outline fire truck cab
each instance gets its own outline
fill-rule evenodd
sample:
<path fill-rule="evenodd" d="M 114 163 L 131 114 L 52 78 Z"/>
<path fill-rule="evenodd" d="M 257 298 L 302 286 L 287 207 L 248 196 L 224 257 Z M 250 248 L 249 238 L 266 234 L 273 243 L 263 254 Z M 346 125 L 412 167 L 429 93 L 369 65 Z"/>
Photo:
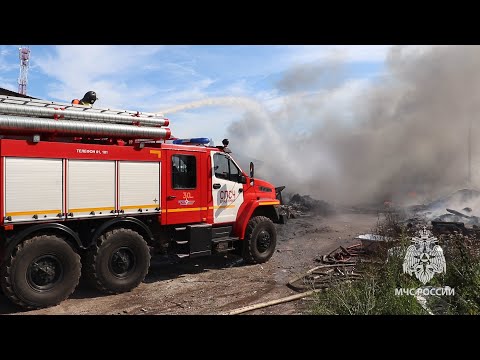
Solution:
<path fill-rule="evenodd" d="M 230 154 L 227 140 L 220 146 L 210 146 L 208 138 L 169 140 L 171 130 L 164 128 L 169 122 L 156 115 L 105 109 L 84 109 L 79 106 L 0 96 L 0 248 L 0 282 L 4 295 L 21 307 L 31 309 L 52 306 L 68 298 L 77 286 L 81 275 L 93 286 L 103 292 L 113 294 L 132 290 L 143 281 L 148 271 L 152 254 L 174 255 L 179 258 L 195 257 L 231 251 L 243 257 L 247 263 L 263 263 L 274 254 L 276 243 L 276 229 L 273 223 L 285 223 L 287 217 L 280 209 L 280 190 L 268 182 L 255 178 L 252 162 L 248 174 L 241 169 Z M 148 134 L 151 138 L 141 139 Z"/>

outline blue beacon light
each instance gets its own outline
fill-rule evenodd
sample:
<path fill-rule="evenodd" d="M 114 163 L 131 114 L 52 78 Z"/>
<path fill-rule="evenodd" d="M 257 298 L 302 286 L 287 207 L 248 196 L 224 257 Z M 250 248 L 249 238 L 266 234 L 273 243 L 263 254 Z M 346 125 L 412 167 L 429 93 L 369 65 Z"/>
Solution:
<path fill-rule="evenodd" d="M 210 139 L 206 138 L 192 138 L 188 139 L 177 139 L 173 141 L 173 144 L 206 144 L 210 143 Z"/>

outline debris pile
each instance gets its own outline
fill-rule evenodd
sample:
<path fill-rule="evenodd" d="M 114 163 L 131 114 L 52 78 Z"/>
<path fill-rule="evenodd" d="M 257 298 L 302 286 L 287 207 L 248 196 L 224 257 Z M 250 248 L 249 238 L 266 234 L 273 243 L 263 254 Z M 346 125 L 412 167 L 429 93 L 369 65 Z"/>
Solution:
<path fill-rule="evenodd" d="M 333 214 L 336 212 L 334 207 L 330 204 L 325 201 L 321 200 L 317 200 L 308 195 L 304 195 L 294 194 L 290 199 L 288 205 L 283 205 L 289 215 L 290 218 L 295 218 L 306 214 L 307 213 L 312 213 L 317 214 L 323 216 L 328 216 Z"/>
<path fill-rule="evenodd" d="M 334 283 L 341 281 L 354 280 L 361 278 L 361 272 L 356 270 L 356 266 L 362 255 L 365 255 L 365 251 L 362 248 L 361 244 L 356 244 L 345 248 L 341 246 L 327 254 L 315 259 L 323 264 L 313 268 L 289 281 L 287 286 L 296 291 L 304 291 L 310 289 L 324 289 L 329 287 Z"/>
<path fill-rule="evenodd" d="M 409 231 L 417 231 L 421 229 L 428 223 L 428 219 L 424 216 L 418 216 L 418 215 L 409 218 L 402 222 L 402 225 L 405 225 Z"/>
<path fill-rule="evenodd" d="M 440 234 L 453 233 L 458 232 L 465 236 L 470 235 L 476 235 L 480 234 L 480 218 L 476 216 L 471 215 L 467 215 L 458 211 L 451 209 L 446 209 L 448 213 L 440 216 L 431 221 L 433 233 L 437 235 Z M 462 210 L 471 209 L 469 208 L 465 208 Z"/>
<path fill-rule="evenodd" d="M 407 226 L 411 228 L 417 227 L 430 221 L 432 225 L 432 230 L 435 235 L 457 232 L 466 235 L 480 234 L 480 217 L 474 214 L 480 214 L 480 191 L 473 189 L 461 189 L 449 195 L 424 205 L 415 205 L 408 208 L 409 211 L 413 216 L 407 220 Z"/>
<path fill-rule="evenodd" d="M 467 215 L 461 212 L 457 211 L 453 209 L 448 209 L 448 208 L 445 210 L 449 213 L 436 217 L 433 221 L 449 222 L 463 222 L 468 224 L 469 225 L 476 226 L 480 225 L 480 218 L 476 216 L 471 215 Z"/>
<path fill-rule="evenodd" d="M 462 217 L 465 214 L 445 213 L 446 209 L 462 210 L 463 212 L 471 214 L 474 211 L 480 209 L 480 191 L 469 189 L 461 189 L 449 195 L 433 201 L 427 204 L 415 205 L 409 206 L 406 210 L 413 216 L 425 216 L 428 218 L 440 221 L 446 220 L 450 220 L 454 221 L 458 219 L 454 215 Z"/>
<path fill-rule="evenodd" d="M 316 259 L 317 262 L 321 262 L 324 264 L 330 264 L 328 265 L 337 264 L 355 264 L 358 256 L 366 254 L 366 252 L 362 246 L 362 244 L 356 244 L 346 248 L 342 246 L 340 246 L 328 254 Z"/>
<path fill-rule="evenodd" d="M 387 245 L 385 244 L 395 241 L 395 239 L 391 237 L 384 236 L 376 234 L 363 234 L 365 235 L 360 235 L 355 238 L 361 240 L 362 249 L 363 253 L 374 253 L 379 251 Z"/>

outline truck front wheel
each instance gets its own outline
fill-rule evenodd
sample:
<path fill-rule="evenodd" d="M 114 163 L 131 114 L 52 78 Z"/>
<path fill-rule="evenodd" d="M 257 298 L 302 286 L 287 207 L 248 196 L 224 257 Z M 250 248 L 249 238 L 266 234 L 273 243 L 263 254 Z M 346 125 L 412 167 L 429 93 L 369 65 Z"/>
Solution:
<path fill-rule="evenodd" d="M 80 257 L 64 239 L 55 235 L 39 235 L 26 240 L 16 246 L 1 268 L 1 286 L 5 295 L 14 303 L 26 309 L 33 309 L 53 306 L 68 298 L 78 284 L 81 272 L 81 266 Z"/>
<path fill-rule="evenodd" d="M 146 242 L 141 235 L 131 229 L 119 228 L 107 232 L 98 238 L 94 247 L 86 253 L 84 260 L 85 277 L 88 282 L 99 290 L 105 293 L 112 294 L 120 293 L 130 291 L 139 285 L 144 279 L 148 271 L 150 264 L 150 252 Z"/>
<path fill-rule="evenodd" d="M 263 263 L 269 260 L 273 256 L 276 245 L 276 230 L 272 221 L 268 218 L 264 216 L 257 216 L 250 219 L 247 225 L 244 242 L 243 253 L 243 257 L 246 262 L 252 264 Z"/>

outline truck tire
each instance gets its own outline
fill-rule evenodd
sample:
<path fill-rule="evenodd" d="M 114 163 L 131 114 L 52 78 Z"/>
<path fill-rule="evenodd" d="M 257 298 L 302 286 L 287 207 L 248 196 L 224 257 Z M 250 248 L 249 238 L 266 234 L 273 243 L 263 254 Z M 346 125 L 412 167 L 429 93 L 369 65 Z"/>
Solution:
<path fill-rule="evenodd" d="M 56 235 L 39 235 L 28 239 L 17 245 L 0 270 L 1 274 L 0 282 L 5 296 L 14 303 L 26 309 L 36 309 L 56 305 L 69 297 L 73 292 L 78 284 L 81 273 L 81 264 L 80 257 L 70 245 L 62 238 Z"/>
<path fill-rule="evenodd" d="M 84 260 L 85 278 L 88 282 L 103 293 L 112 294 L 116 294 L 129 291 L 138 286 L 144 279 L 148 271 L 150 264 L 150 251 L 143 237 L 138 233 L 130 229 L 122 228 L 112 230 L 108 231 L 98 238 L 94 247 L 86 253 Z"/>
<path fill-rule="evenodd" d="M 243 253 L 243 257 L 246 262 L 252 264 L 264 263 L 272 257 L 274 253 L 276 245 L 276 230 L 272 221 L 268 218 L 264 216 L 257 216 L 250 219 L 247 225 L 244 242 Z"/>

